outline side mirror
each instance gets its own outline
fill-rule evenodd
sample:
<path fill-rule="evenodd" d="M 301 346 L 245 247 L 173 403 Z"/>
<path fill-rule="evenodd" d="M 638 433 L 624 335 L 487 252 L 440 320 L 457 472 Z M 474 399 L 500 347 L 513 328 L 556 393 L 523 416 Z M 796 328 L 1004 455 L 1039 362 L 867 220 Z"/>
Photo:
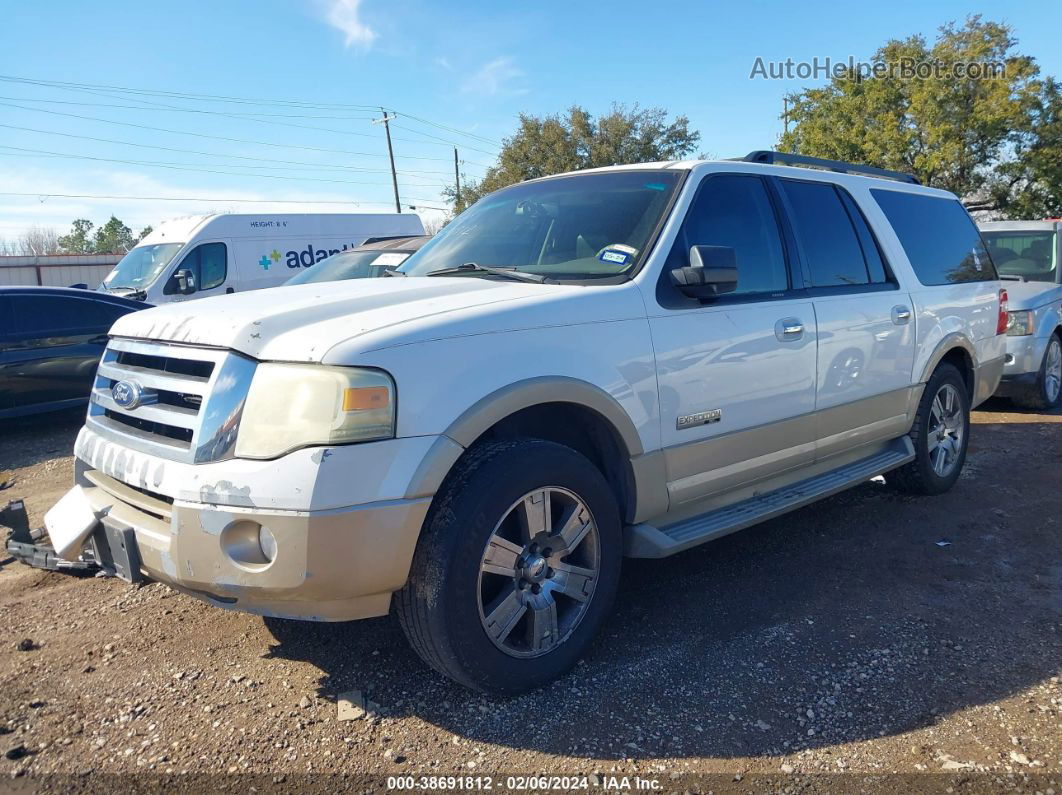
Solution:
<path fill-rule="evenodd" d="M 672 270 L 671 275 L 676 287 L 687 296 L 700 299 L 712 298 L 735 290 L 738 283 L 738 273 L 735 250 L 731 247 L 703 245 L 695 245 L 691 247 L 689 257 L 690 265 Z"/>
<path fill-rule="evenodd" d="M 195 277 L 191 270 L 185 269 L 181 269 L 176 271 L 173 277 L 177 284 L 177 291 L 182 294 L 187 295 L 194 293 L 197 290 Z"/>

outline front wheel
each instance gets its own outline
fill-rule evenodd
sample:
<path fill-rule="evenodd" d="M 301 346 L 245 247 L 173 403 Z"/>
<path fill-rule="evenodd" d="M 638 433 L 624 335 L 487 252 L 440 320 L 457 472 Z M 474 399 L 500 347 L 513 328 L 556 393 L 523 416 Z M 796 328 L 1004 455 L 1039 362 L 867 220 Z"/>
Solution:
<path fill-rule="evenodd" d="M 469 687 L 497 695 L 515 694 L 547 683 L 572 667 L 586 649 L 609 610 L 617 586 L 622 549 L 619 513 L 613 495 L 601 472 L 581 454 L 561 445 L 537 439 L 486 444 L 469 452 L 440 490 L 415 554 L 407 586 L 397 595 L 398 617 L 411 645 L 431 667 Z"/>
<path fill-rule="evenodd" d="M 969 438 L 970 418 L 969 398 L 966 385 L 960 373 L 953 365 L 944 363 L 939 366 L 925 387 L 910 435 L 914 446 L 916 459 L 885 476 L 888 483 L 904 492 L 927 495 L 940 494 L 950 489 L 958 479 L 965 461 Z"/>

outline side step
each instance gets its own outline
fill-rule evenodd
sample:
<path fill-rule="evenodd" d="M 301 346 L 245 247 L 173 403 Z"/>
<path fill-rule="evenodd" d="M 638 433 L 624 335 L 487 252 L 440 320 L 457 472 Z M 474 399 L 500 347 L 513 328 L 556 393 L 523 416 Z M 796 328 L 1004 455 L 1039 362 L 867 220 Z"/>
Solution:
<path fill-rule="evenodd" d="M 869 457 L 782 488 L 661 528 L 643 523 L 626 528 L 625 554 L 630 557 L 655 558 L 665 557 L 789 512 L 868 480 L 914 460 L 914 449 L 910 439 L 905 436 L 897 440 L 887 449 Z"/>

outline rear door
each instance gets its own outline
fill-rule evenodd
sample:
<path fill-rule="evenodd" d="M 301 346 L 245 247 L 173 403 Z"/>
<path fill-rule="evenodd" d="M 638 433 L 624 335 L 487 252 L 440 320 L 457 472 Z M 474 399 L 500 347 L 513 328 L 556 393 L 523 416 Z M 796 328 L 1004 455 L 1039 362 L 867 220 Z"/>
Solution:
<path fill-rule="evenodd" d="M 8 296 L 0 294 L 0 413 L 12 407 L 12 391 L 11 374 L 6 366 L 12 354 L 11 350 L 13 343 L 11 336 L 12 329 L 11 320 L 11 311 Z"/>
<path fill-rule="evenodd" d="M 709 174 L 700 184 L 661 276 L 657 292 L 658 307 L 648 312 L 657 361 L 662 443 L 664 447 L 671 508 L 765 478 L 782 471 L 813 461 L 817 335 L 812 301 L 795 291 L 787 257 L 788 246 L 778 223 L 777 204 L 764 179 L 754 174 Z M 689 250 L 692 245 L 726 246 L 734 249 L 738 271 L 737 291 L 703 303 L 683 296 L 671 283 L 670 270 L 689 264 Z"/>
<path fill-rule="evenodd" d="M 24 294 L 9 296 L 12 326 L 11 345 L 4 360 L 0 380 L 8 384 L 10 408 L 17 410 L 67 407 L 87 401 L 97 364 L 106 344 L 109 328 L 117 318 L 129 311 L 124 307 L 71 294 Z"/>
<path fill-rule="evenodd" d="M 776 183 L 797 243 L 807 294 L 812 298 L 818 326 L 818 354 L 816 398 L 817 457 L 821 459 L 863 444 L 900 435 L 906 427 L 915 349 L 915 330 L 910 296 L 899 287 L 864 216 L 854 199 L 842 186 L 823 181 L 777 178 Z"/>

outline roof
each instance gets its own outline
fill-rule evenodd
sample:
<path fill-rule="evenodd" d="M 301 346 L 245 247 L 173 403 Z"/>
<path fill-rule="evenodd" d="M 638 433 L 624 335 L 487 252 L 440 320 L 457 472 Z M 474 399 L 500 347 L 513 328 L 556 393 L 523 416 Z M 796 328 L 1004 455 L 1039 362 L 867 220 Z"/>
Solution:
<path fill-rule="evenodd" d="M 142 302 L 132 300 L 111 294 L 86 289 L 66 287 L 12 285 L 13 286 L 0 285 L 0 295 L 52 295 L 73 297 L 135 308 L 146 308 L 152 305 Z"/>

